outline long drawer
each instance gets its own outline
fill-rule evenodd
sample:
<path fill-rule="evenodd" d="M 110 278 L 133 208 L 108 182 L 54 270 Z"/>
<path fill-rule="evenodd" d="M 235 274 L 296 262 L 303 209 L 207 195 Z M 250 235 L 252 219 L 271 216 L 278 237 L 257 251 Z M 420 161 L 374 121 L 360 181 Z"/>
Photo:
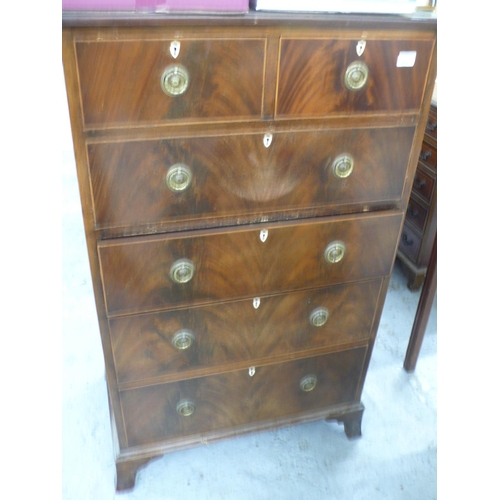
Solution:
<path fill-rule="evenodd" d="M 151 311 L 192 305 L 330 285 L 388 275 L 392 266 L 403 213 L 389 211 L 373 214 L 317 219 L 313 221 L 277 223 L 256 227 L 240 227 L 221 230 L 199 231 L 148 237 L 125 238 L 98 242 L 98 248 L 107 312 L 109 316 Z"/>
<path fill-rule="evenodd" d="M 374 314 L 378 301 L 381 284 L 379 280 L 336 286 L 310 291 L 261 297 L 255 302 L 251 299 L 151 314 L 127 316 L 110 319 L 109 324 L 117 377 L 120 384 L 156 378 L 167 375 L 174 376 L 210 369 L 216 369 L 252 360 L 258 360 L 316 349 L 365 341 L 370 338 Z"/>
<path fill-rule="evenodd" d="M 253 134 L 92 144 L 88 146 L 89 170 L 91 180 L 96 228 L 145 225 L 155 223 L 287 210 L 295 210 L 353 203 L 396 202 L 401 198 L 415 127 L 399 128 L 364 129 L 277 133 L 273 134 L 271 144 L 266 148 L 263 143 L 263 134 Z"/>
<path fill-rule="evenodd" d="M 186 39 L 176 40 L 173 35 L 171 39 L 138 40 L 77 41 L 75 45 L 80 82 L 84 124 L 88 128 L 98 128 L 183 122 L 246 119 L 260 119 L 262 112 L 262 84 L 264 73 L 265 49 L 266 40 L 262 38 Z M 172 42 L 180 42 L 175 58 L 171 51 Z M 165 93 L 162 82 L 166 88 L 171 94 Z"/>
<path fill-rule="evenodd" d="M 273 365 L 256 367 L 252 376 L 249 369 L 172 383 L 121 391 L 121 401 L 128 442 L 128 446 L 144 445 L 182 437 L 202 436 L 206 433 L 231 429 L 235 430 L 249 424 L 254 426 L 266 421 L 282 418 L 353 401 L 355 396 L 367 348 L 363 347 L 342 352 Z"/>

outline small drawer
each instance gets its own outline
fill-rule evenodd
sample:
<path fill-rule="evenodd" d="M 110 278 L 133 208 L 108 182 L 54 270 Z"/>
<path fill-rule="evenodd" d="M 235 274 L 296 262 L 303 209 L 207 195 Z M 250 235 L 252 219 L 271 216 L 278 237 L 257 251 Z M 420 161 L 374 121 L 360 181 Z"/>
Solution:
<path fill-rule="evenodd" d="M 416 172 L 413 184 L 413 192 L 417 193 L 423 197 L 427 201 L 431 204 L 433 194 L 434 192 L 435 180 L 421 168 L 419 167 Z"/>
<path fill-rule="evenodd" d="M 175 122 L 209 120 L 259 119 L 261 115 L 265 52 L 265 39 L 179 39 L 160 40 L 86 41 L 76 41 L 76 53 L 85 128 L 127 127 L 135 125 L 160 124 L 171 120 Z M 171 43 L 180 42 L 176 58 L 171 54 Z"/>
<path fill-rule="evenodd" d="M 407 211 L 405 220 L 416 226 L 419 230 L 423 231 L 428 217 L 428 209 L 425 207 L 414 198 L 410 198 Z"/>
<path fill-rule="evenodd" d="M 376 214 L 324 218 L 309 222 L 290 222 L 206 231 L 194 231 L 178 234 L 117 239 L 98 242 L 98 251 L 108 316 L 152 311 L 241 298 L 249 298 L 281 292 L 339 284 L 346 281 L 375 278 L 388 275 L 391 268 L 403 214 L 399 212 L 385 212 Z"/>
<path fill-rule="evenodd" d="M 119 384 L 205 369 L 216 368 L 255 359 L 263 359 L 313 349 L 340 345 L 352 342 L 368 341 L 381 285 L 381 280 L 342 285 L 311 291 L 277 295 L 159 313 L 112 318 L 109 322 L 116 370 Z"/>
<path fill-rule="evenodd" d="M 433 107 L 431 107 L 426 125 L 425 134 L 435 140 L 437 140 L 437 110 L 433 109 Z"/>
<path fill-rule="evenodd" d="M 89 167 L 95 218 L 95 227 L 99 229 L 146 226 L 150 224 L 243 215 L 270 213 L 283 210 L 297 210 L 351 203 L 395 202 L 401 198 L 415 127 L 402 128 L 338 130 L 306 132 L 280 132 L 272 135 L 268 147 L 264 146 L 264 134 L 231 135 L 195 138 L 88 144 Z"/>
<path fill-rule="evenodd" d="M 416 232 L 409 228 L 407 224 L 405 224 L 402 233 L 399 248 L 401 250 L 409 257 L 416 263 L 420 249 L 421 243 L 421 238 Z"/>
<path fill-rule="evenodd" d="M 121 402 L 129 447 L 151 444 L 172 439 L 192 436 L 197 442 L 205 434 L 230 429 L 237 429 L 249 425 L 256 426 L 278 419 L 316 410 L 326 409 L 335 405 L 352 402 L 355 397 L 366 354 L 366 347 L 337 353 L 267 366 L 256 366 L 254 373 L 249 369 L 173 383 L 121 391 Z"/>
<path fill-rule="evenodd" d="M 419 158 L 420 161 L 435 171 L 437 170 L 437 152 L 436 148 L 425 142 L 423 142 Z"/>
<path fill-rule="evenodd" d="M 420 108 L 433 46 L 433 41 L 417 40 L 379 40 L 367 39 L 363 53 L 359 57 L 356 50 L 359 40 L 320 38 L 311 39 L 285 38 L 281 40 L 278 90 L 277 97 L 276 114 L 278 118 L 301 117 L 325 117 L 339 114 L 363 112 L 385 112 L 413 110 L 417 112 Z"/>

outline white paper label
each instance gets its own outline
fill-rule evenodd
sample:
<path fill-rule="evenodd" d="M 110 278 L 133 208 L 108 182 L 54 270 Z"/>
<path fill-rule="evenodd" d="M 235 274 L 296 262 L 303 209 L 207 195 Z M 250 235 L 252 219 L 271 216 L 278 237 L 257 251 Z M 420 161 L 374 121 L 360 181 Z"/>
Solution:
<path fill-rule="evenodd" d="M 413 67 L 415 63 L 417 52 L 415 51 L 401 51 L 398 56 L 397 61 L 397 67 Z"/>

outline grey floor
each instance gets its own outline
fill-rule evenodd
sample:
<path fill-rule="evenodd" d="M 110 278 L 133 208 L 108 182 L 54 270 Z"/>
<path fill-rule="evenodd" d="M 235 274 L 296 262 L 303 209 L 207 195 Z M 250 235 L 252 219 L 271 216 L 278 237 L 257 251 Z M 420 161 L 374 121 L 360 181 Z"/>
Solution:
<path fill-rule="evenodd" d="M 63 328 L 62 332 L 63 366 L 62 491 L 64 500 L 82 499 L 103 500 L 116 498 L 127 499 L 294 500 L 348 500 L 428 500 L 436 498 L 437 431 L 436 418 L 437 395 L 436 384 L 436 298 L 415 373 L 407 375 L 402 366 L 419 296 L 408 290 L 401 269 L 396 265 L 390 287 L 362 398 L 365 408 L 361 440 L 347 441 L 340 424 L 321 422 L 301 425 L 206 446 L 165 456 L 151 463 L 138 473 L 135 490 L 117 495 L 114 490 L 115 476 L 103 362 L 89 269 L 70 133 L 68 116 L 64 115 L 62 146 Z"/>

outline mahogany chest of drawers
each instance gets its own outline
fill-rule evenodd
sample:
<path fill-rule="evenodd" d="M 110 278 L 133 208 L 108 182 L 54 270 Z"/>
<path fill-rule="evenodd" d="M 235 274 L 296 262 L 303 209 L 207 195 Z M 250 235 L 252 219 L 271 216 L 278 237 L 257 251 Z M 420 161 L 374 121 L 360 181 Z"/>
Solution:
<path fill-rule="evenodd" d="M 395 17 L 253 14 L 223 17 L 196 16 L 110 15 L 90 13 L 63 15 L 63 57 L 85 229 L 104 354 L 113 433 L 116 446 L 117 490 L 132 488 L 138 468 L 162 454 L 248 432 L 325 418 L 342 421 L 348 438 L 361 435 L 362 390 L 396 253 L 420 150 L 435 77 L 436 21 Z"/>
<path fill-rule="evenodd" d="M 426 274 L 431 254 L 432 247 L 437 231 L 437 107 L 433 102 L 430 109 L 418 163 L 400 242 L 398 250 L 398 257 L 404 267 L 408 277 L 408 287 L 412 290 L 418 290 L 422 284 Z"/>

